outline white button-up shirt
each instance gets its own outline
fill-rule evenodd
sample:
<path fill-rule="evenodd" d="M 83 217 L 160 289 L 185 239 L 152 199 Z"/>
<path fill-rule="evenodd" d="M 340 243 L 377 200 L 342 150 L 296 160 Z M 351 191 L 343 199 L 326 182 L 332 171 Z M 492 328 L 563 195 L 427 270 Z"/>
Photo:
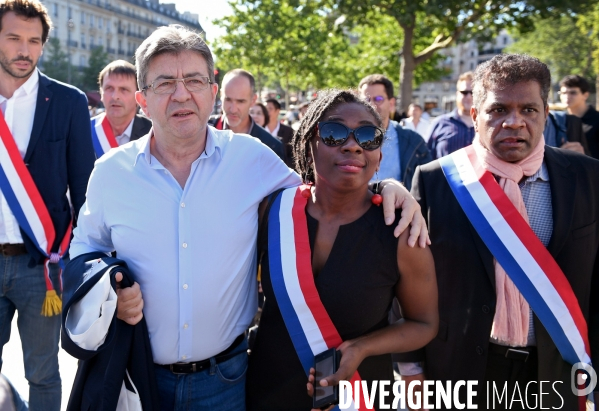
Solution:
<path fill-rule="evenodd" d="M 29 79 L 15 91 L 12 97 L 7 99 L 6 97 L 0 95 L 0 105 L 7 125 L 13 136 L 22 158 L 24 159 L 30 139 L 35 113 L 38 92 L 39 78 L 38 70 L 34 70 Z M 12 212 L 3 194 L 0 191 L 0 244 L 10 243 L 15 244 L 23 243 L 23 241 L 17 221 Z"/>
<path fill-rule="evenodd" d="M 71 258 L 87 252 L 117 250 L 119 258 L 126 261 L 141 288 L 144 301 L 144 314 L 147 322 L 155 362 L 165 364 L 181 361 L 190 362 L 209 358 L 226 349 L 249 325 L 257 309 L 256 272 L 256 243 L 258 227 L 258 207 L 263 198 L 280 188 L 300 185 L 300 178 L 281 161 L 275 153 L 255 138 L 209 127 L 205 152 L 193 164 L 184 189 L 150 152 L 150 136 L 144 137 L 112 150 L 97 161 L 89 182 L 86 202 L 81 209 L 70 250 Z"/>

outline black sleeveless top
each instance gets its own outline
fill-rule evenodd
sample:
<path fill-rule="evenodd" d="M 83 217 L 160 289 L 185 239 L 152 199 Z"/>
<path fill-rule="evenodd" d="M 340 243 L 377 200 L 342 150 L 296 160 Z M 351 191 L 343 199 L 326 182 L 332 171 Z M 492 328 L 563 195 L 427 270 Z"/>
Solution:
<path fill-rule="evenodd" d="M 343 340 L 348 340 L 388 326 L 388 316 L 399 277 L 397 265 L 397 239 L 392 235 L 395 225 L 385 226 L 382 207 L 373 206 L 356 221 L 340 227 L 329 257 L 315 281 L 319 295 L 331 319 Z M 296 353 L 278 306 L 271 283 L 268 260 L 267 241 L 260 241 L 259 248 L 264 254 L 262 261 L 262 284 L 265 300 L 255 343 L 250 356 L 246 387 L 247 409 L 265 411 L 271 410 L 306 411 L 312 409 L 312 398 L 307 395 L 306 389 L 307 377 Z M 381 380 L 393 381 L 391 355 L 386 355 L 366 358 L 358 369 L 361 377 L 364 381 Z M 310 244 L 313 249 L 318 222 L 306 212 Z M 266 237 L 267 229 L 263 227 L 261 234 Z"/>

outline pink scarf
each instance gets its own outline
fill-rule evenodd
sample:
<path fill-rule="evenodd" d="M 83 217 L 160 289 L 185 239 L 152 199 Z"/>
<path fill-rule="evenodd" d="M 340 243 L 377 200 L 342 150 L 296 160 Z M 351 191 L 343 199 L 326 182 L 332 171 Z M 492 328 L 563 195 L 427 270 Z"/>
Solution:
<path fill-rule="evenodd" d="M 491 338 L 501 344 L 516 347 L 526 346 L 528 337 L 530 309 L 528 304 L 504 270 L 495 259 L 494 263 L 495 271 L 497 303 L 491 334 Z M 473 146 L 479 159 L 486 170 L 499 177 L 499 184 L 505 193 L 528 224 L 528 217 L 520 189 L 518 185 L 523 176 L 531 176 L 539 170 L 543 162 L 545 141 L 543 135 L 537 145 L 527 157 L 516 163 L 509 163 L 497 157 L 481 144 L 478 134 L 473 141 Z"/>

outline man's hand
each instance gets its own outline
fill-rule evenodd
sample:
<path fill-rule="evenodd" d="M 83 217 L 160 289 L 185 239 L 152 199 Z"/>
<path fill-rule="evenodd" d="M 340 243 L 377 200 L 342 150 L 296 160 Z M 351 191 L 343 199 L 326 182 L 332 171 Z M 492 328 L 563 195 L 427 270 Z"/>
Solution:
<path fill-rule="evenodd" d="M 391 225 L 395 218 L 395 209 L 402 208 L 401 218 L 397 226 L 394 231 L 394 235 L 397 237 L 411 224 L 408 242 L 409 247 L 415 247 L 417 240 L 420 247 L 423 248 L 427 245 L 431 245 L 425 220 L 421 213 L 420 205 L 403 185 L 397 181 L 392 179 L 386 179 L 381 182 L 381 194 L 383 198 L 383 207 L 386 225 Z"/>
<path fill-rule="evenodd" d="M 583 154 L 585 154 L 583 146 L 578 142 L 565 142 L 560 148 L 569 150 L 577 152 Z"/>
<path fill-rule="evenodd" d="M 115 279 L 117 282 L 117 318 L 131 325 L 135 325 L 141 321 L 143 314 L 142 310 L 144 305 L 139 284 L 136 281 L 131 287 L 121 288 L 120 283 L 122 281 L 123 277 L 122 273 L 116 272 Z"/>
<path fill-rule="evenodd" d="M 406 391 L 407 393 L 407 388 L 409 384 L 413 381 L 420 381 L 420 384 L 421 383 L 419 387 L 414 387 L 413 393 L 420 392 L 421 394 L 422 390 L 422 384 L 424 380 L 424 374 L 420 373 L 415 375 L 409 376 L 401 376 L 401 380 L 405 381 Z M 423 408 L 417 408 L 419 409 L 407 407 L 410 410 L 416 411 L 419 410 L 426 410 Z M 416 403 L 416 401 L 413 402 Z"/>

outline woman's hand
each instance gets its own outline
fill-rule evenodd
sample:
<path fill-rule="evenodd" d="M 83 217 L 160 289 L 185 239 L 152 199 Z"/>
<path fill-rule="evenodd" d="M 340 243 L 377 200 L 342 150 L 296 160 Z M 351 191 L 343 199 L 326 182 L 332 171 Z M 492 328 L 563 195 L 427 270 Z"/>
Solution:
<path fill-rule="evenodd" d="M 341 352 L 341 359 L 339 367 L 336 373 L 321 379 L 320 378 L 319 385 L 324 387 L 338 385 L 341 380 L 349 381 L 352 377 L 358 368 L 358 367 L 367 355 L 366 355 L 358 337 L 358 339 L 345 341 L 336 349 Z M 314 368 L 311 368 L 307 386 L 308 395 L 314 396 L 315 372 Z M 334 408 L 331 407 L 326 410 Z"/>

